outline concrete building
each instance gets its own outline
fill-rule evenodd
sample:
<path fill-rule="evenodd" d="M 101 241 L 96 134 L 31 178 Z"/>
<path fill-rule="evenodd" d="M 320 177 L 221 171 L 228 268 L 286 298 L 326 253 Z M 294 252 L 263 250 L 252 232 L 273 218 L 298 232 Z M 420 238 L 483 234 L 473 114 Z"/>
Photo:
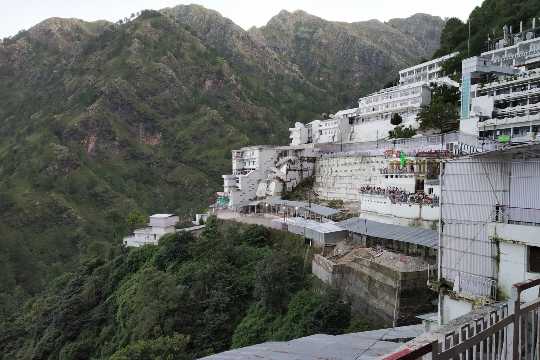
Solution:
<path fill-rule="evenodd" d="M 473 155 L 445 162 L 441 180 L 441 225 L 439 249 L 439 318 L 443 324 L 466 313 L 483 304 L 508 300 L 511 294 L 511 285 L 540 275 L 540 192 L 540 144 L 509 147 L 496 151 Z M 525 293 L 524 300 L 529 300 L 538 295 Z"/>
<path fill-rule="evenodd" d="M 354 109 L 341 110 L 326 120 L 315 120 L 307 124 L 296 123 L 294 127 L 289 129 L 290 133 L 291 145 L 337 143 L 360 142 L 373 141 L 388 138 L 388 132 L 395 127 L 389 121 L 394 114 L 399 114 L 403 120 L 402 125 L 418 128 L 416 117 L 422 106 L 430 105 L 431 95 L 430 85 L 434 83 L 440 83 L 455 87 L 459 84 L 444 76 L 442 69 L 442 64 L 449 59 L 456 57 L 459 53 L 453 53 L 448 55 L 399 71 L 400 79 L 399 84 L 362 97 L 358 101 L 358 108 Z"/>
<path fill-rule="evenodd" d="M 262 180 L 266 180 L 277 159 L 277 152 L 276 147 L 270 146 L 252 146 L 232 151 L 232 175 L 223 175 L 224 183 L 224 194 L 229 200 L 229 207 L 236 208 L 247 204 L 251 201 L 257 199 L 257 191 Z M 282 189 L 274 189 L 278 194 Z"/>
<path fill-rule="evenodd" d="M 504 35 L 503 39 L 488 41 L 489 51 L 484 52 L 478 57 L 465 59 L 462 64 L 461 114 L 460 131 L 487 138 L 518 142 L 538 140 L 537 134 L 540 126 L 540 29 L 533 24 L 533 28 L 513 35 L 508 27 L 504 28 Z"/>
<path fill-rule="evenodd" d="M 349 301 L 353 312 L 359 314 L 380 326 L 395 326 L 418 323 L 417 315 L 433 311 L 435 307 L 434 302 L 435 294 L 428 289 L 427 285 L 429 263 L 420 257 L 415 257 L 383 249 L 370 248 L 359 245 L 348 245 L 342 244 L 337 246 L 331 254 L 325 256 L 316 254 L 312 262 L 312 273 L 327 284 L 336 288 L 341 292 L 343 297 Z"/>
<path fill-rule="evenodd" d="M 167 234 L 176 232 L 175 226 L 179 221 L 179 217 L 172 214 L 154 214 L 149 217 L 149 223 L 147 227 L 134 230 L 133 234 L 123 239 L 124 245 L 128 247 L 138 247 L 149 244 L 152 245 L 157 245 L 161 237 Z"/>
<path fill-rule="evenodd" d="M 275 197 L 281 195 L 283 191 L 292 189 L 304 179 L 312 175 L 315 159 L 315 151 L 312 144 L 293 146 L 252 146 L 232 151 L 232 175 L 223 175 L 224 183 L 224 191 L 220 194 L 220 199 L 225 199 L 227 204 L 223 205 L 230 209 L 237 210 L 247 206 L 254 201 L 268 197 Z"/>
<path fill-rule="evenodd" d="M 405 69 L 399 71 L 399 85 L 406 85 L 421 82 L 428 83 L 435 81 L 444 77 L 443 71 L 442 67 L 443 63 L 459 55 L 458 51 L 454 53 L 413 66 L 409 68 Z"/>

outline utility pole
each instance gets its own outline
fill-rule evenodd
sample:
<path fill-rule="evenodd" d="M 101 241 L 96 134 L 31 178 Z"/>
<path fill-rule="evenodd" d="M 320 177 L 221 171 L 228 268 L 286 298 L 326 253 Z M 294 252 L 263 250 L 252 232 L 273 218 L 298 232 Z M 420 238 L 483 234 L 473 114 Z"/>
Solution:
<path fill-rule="evenodd" d="M 468 57 L 470 57 L 470 45 L 471 29 L 471 19 L 469 19 L 468 24 Z"/>

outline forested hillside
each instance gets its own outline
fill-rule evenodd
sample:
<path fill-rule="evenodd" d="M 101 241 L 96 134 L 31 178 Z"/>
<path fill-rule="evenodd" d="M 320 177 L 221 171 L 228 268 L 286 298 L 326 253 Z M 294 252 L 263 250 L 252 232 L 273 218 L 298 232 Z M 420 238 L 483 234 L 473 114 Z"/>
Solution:
<path fill-rule="evenodd" d="M 221 174 L 230 172 L 230 150 L 249 144 L 287 143 L 287 129 L 296 121 L 305 121 L 344 107 L 342 96 L 334 91 L 337 85 L 352 89 L 348 84 L 363 84 L 362 91 L 372 90 L 384 84 L 388 74 L 374 75 L 365 69 L 377 68 L 384 56 L 376 47 L 341 47 L 334 53 L 358 64 L 359 74 L 316 81 L 303 62 L 297 63 L 217 13 L 199 6 L 179 6 L 161 11 L 145 11 L 128 21 L 112 24 L 105 21 L 90 23 L 75 19 L 49 19 L 2 42 L 0 46 L 0 319 L 11 314 L 28 299 L 40 293 L 52 280 L 77 267 L 80 258 L 109 256 L 129 229 L 127 220 L 129 213 L 177 212 L 184 220 L 209 204 L 213 193 L 221 188 Z M 409 51 L 405 54 L 396 46 L 396 54 L 383 62 L 387 70 L 418 61 L 427 51 Z M 399 37 L 400 28 L 378 24 L 377 38 L 387 31 Z M 322 53 L 313 46 L 312 59 L 322 64 L 327 62 L 329 53 Z M 384 54 L 392 54 L 392 43 L 384 43 Z M 341 71 L 341 62 L 331 61 L 333 71 Z M 361 95 L 358 90 L 348 92 L 349 99 Z M 370 32 L 363 32 L 364 42 L 369 40 Z"/>
<path fill-rule="evenodd" d="M 147 246 L 126 251 L 117 248 L 106 258 L 88 258 L 74 271 L 56 279 L 47 293 L 26 305 L 24 314 L 14 317 L 11 322 L 0 327 L 0 359 L 112 359 L 117 360 L 188 359 L 268 340 L 285 340 L 316 333 L 338 334 L 347 331 L 361 330 L 358 321 L 351 322 L 349 305 L 340 302 L 335 294 L 315 283 L 310 273 L 310 253 L 302 238 L 279 231 L 271 231 L 263 227 L 219 223 L 212 217 L 200 239 L 186 233 L 167 236 L 161 240 L 159 246 Z"/>
<path fill-rule="evenodd" d="M 448 19 L 441 35 L 439 50 L 435 53 L 434 57 L 441 56 L 458 50 L 462 55 L 451 64 L 455 70 L 461 71 L 461 59 L 471 56 L 481 55 L 479 54 L 485 50 L 485 45 L 489 35 L 490 39 L 502 38 L 504 25 L 512 26 L 515 32 L 519 31 L 520 21 L 523 21 L 524 29 L 532 27 L 531 21 L 533 17 L 540 17 L 540 2 L 537 0 L 484 0 L 481 6 L 475 8 L 471 13 L 467 22 L 463 23 L 460 19 L 454 18 Z M 470 24 L 470 43 L 468 38 L 469 31 L 469 22 Z"/>

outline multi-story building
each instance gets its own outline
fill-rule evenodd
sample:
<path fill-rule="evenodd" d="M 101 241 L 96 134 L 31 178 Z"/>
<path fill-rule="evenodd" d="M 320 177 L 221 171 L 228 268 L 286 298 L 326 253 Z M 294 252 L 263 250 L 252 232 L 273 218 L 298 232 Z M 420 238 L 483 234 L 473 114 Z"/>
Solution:
<path fill-rule="evenodd" d="M 399 114 L 403 121 L 402 125 L 417 128 L 416 116 L 423 105 L 426 106 L 431 102 L 431 92 L 429 83 L 425 82 L 418 82 L 410 84 L 396 86 L 384 89 L 359 99 L 359 106 L 351 128 L 350 140 L 359 142 L 364 141 L 370 141 L 387 138 L 389 131 L 396 127 L 389 122 L 394 114 Z"/>
<path fill-rule="evenodd" d="M 256 200 L 270 196 L 279 196 L 285 190 L 291 190 L 303 179 L 312 175 L 314 159 L 314 148 L 312 143 L 307 145 L 293 146 L 252 146 L 232 151 L 232 174 L 222 176 L 224 180 L 224 190 L 220 197 L 227 199 L 227 208 L 237 210 Z"/>
<path fill-rule="evenodd" d="M 457 83 L 444 76 L 441 65 L 446 61 L 458 55 L 458 53 L 453 53 L 400 71 L 400 80 L 397 86 L 390 87 L 365 96 L 358 100 L 358 108 L 339 111 L 328 120 L 315 120 L 305 125 L 301 123 L 296 123 L 294 128 L 290 129 L 291 146 L 310 143 L 338 143 L 376 141 L 387 138 L 389 133 L 395 126 L 391 124 L 390 120 L 394 114 L 399 114 L 403 121 L 401 125 L 414 128 L 418 128 L 416 117 L 421 108 L 430 104 L 431 100 L 431 91 L 430 87 L 433 82 L 458 87 Z"/>
<path fill-rule="evenodd" d="M 537 134 L 540 126 L 540 28 L 533 28 L 514 35 L 505 27 L 505 35 L 503 39 L 493 41 L 488 43 L 489 51 L 483 53 L 478 57 L 465 59 L 462 64 L 461 118 L 460 131 L 482 137 L 517 142 L 538 140 Z"/>
<path fill-rule="evenodd" d="M 291 146 L 314 143 L 314 144 L 346 142 L 350 140 L 351 125 L 357 113 L 357 108 L 342 110 L 331 116 L 331 119 L 321 120 L 315 120 L 309 123 L 305 124 L 297 122 L 294 127 L 289 129 L 290 132 Z"/>
<path fill-rule="evenodd" d="M 440 201 L 441 207 L 439 258 L 439 280 L 438 287 L 440 291 L 439 312 L 441 322 L 445 323 L 471 311 L 477 306 L 511 299 L 512 284 L 540 276 L 540 144 L 509 146 L 501 150 L 482 153 L 447 161 L 442 168 Z M 528 301 L 539 294 L 525 293 L 523 300 Z"/>
<path fill-rule="evenodd" d="M 259 183 L 267 178 L 277 158 L 277 151 L 275 146 L 252 146 L 232 151 L 232 174 L 228 175 L 223 175 L 225 196 L 229 198 L 229 206 L 232 208 L 237 208 L 241 206 L 246 205 L 251 201 L 256 199 Z"/>
<path fill-rule="evenodd" d="M 455 52 L 439 58 L 419 64 L 403 70 L 399 71 L 399 85 L 406 85 L 415 83 L 419 82 L 428 83 L 432 82 L 444 77 L 443 71 L 442 67 L 443 63 L 455 57 L 460 53 Z"/>

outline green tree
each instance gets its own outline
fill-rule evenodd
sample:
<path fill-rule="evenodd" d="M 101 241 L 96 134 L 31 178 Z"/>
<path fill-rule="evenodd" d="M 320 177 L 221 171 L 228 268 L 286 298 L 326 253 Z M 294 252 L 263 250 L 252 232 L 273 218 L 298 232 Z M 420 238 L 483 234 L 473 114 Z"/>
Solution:
<path fill-rule="evenodd" d="M 208 218 L 203 231 L 202 236 L 206 238 L 213 239 L 217 238 L 218 234 L 218 220 L 216 216 L 212 215 L 208 217 Z"/>
<path fill-rule="evenodd" d="M 263 259 L 256 267 L 255 290 L 255 296 L 267 307 L 274 312 L 278 312 L 285 309 L 292 294 L 302 286 L 303 274 L 303 262 L 302 258 L 294 257 L 290 256 L 283 252 L 278 252 L 270 255 Z"/>
<path fill-rule="evenodd" d="M 142 226 L 146 225 L 147 221 L 147 217 L 139 211 L 138 210 L 134 210 L 129 213 L 126 221 L 130 230 L 131 231 Z"/>
<path fill-rule="evenodd" d="M 140 340 L 128 345 L 114 353 L 110 358 L 110 360 L 188 360 L 193 358 L 187 354 L 186 348 L 189 342 L 189 337 L 183 335 L 175 334 L 171 336 L 160 337 L 156 339 L 146 340 Z"/>
<path fill-rule="evenodd" d="M 416 135 L 416 130 L 414 129 L 410 126 L 406 127 L 402 126 L 396 126 L 394 129 L 389 131 L 389 138 L 396 138 L 394 139 L 403 138 L 409 138 L 415 135 Z"/>
<path fill-rule="evenodd" d="M 401 124 L 403 120 L 400 114 L 396 113 L 393 113 L 390 121 L 392 125 L 397 126 Z"/>
<path fill-rule="evenodd" d="M 420 129 L 424 130 L 431 129 L 435 130 L 439 133 L 443 133 L 456 130 L 459 128 L 459 120 L 458 103 L 460 95 L 458 88 L 452 87 L 445 85 L 437 85 L 432 87 L 432 91 L 431 102 L 428 106 L 424 106 L 417 115 L 417 119 L 420 124 Z"/>

